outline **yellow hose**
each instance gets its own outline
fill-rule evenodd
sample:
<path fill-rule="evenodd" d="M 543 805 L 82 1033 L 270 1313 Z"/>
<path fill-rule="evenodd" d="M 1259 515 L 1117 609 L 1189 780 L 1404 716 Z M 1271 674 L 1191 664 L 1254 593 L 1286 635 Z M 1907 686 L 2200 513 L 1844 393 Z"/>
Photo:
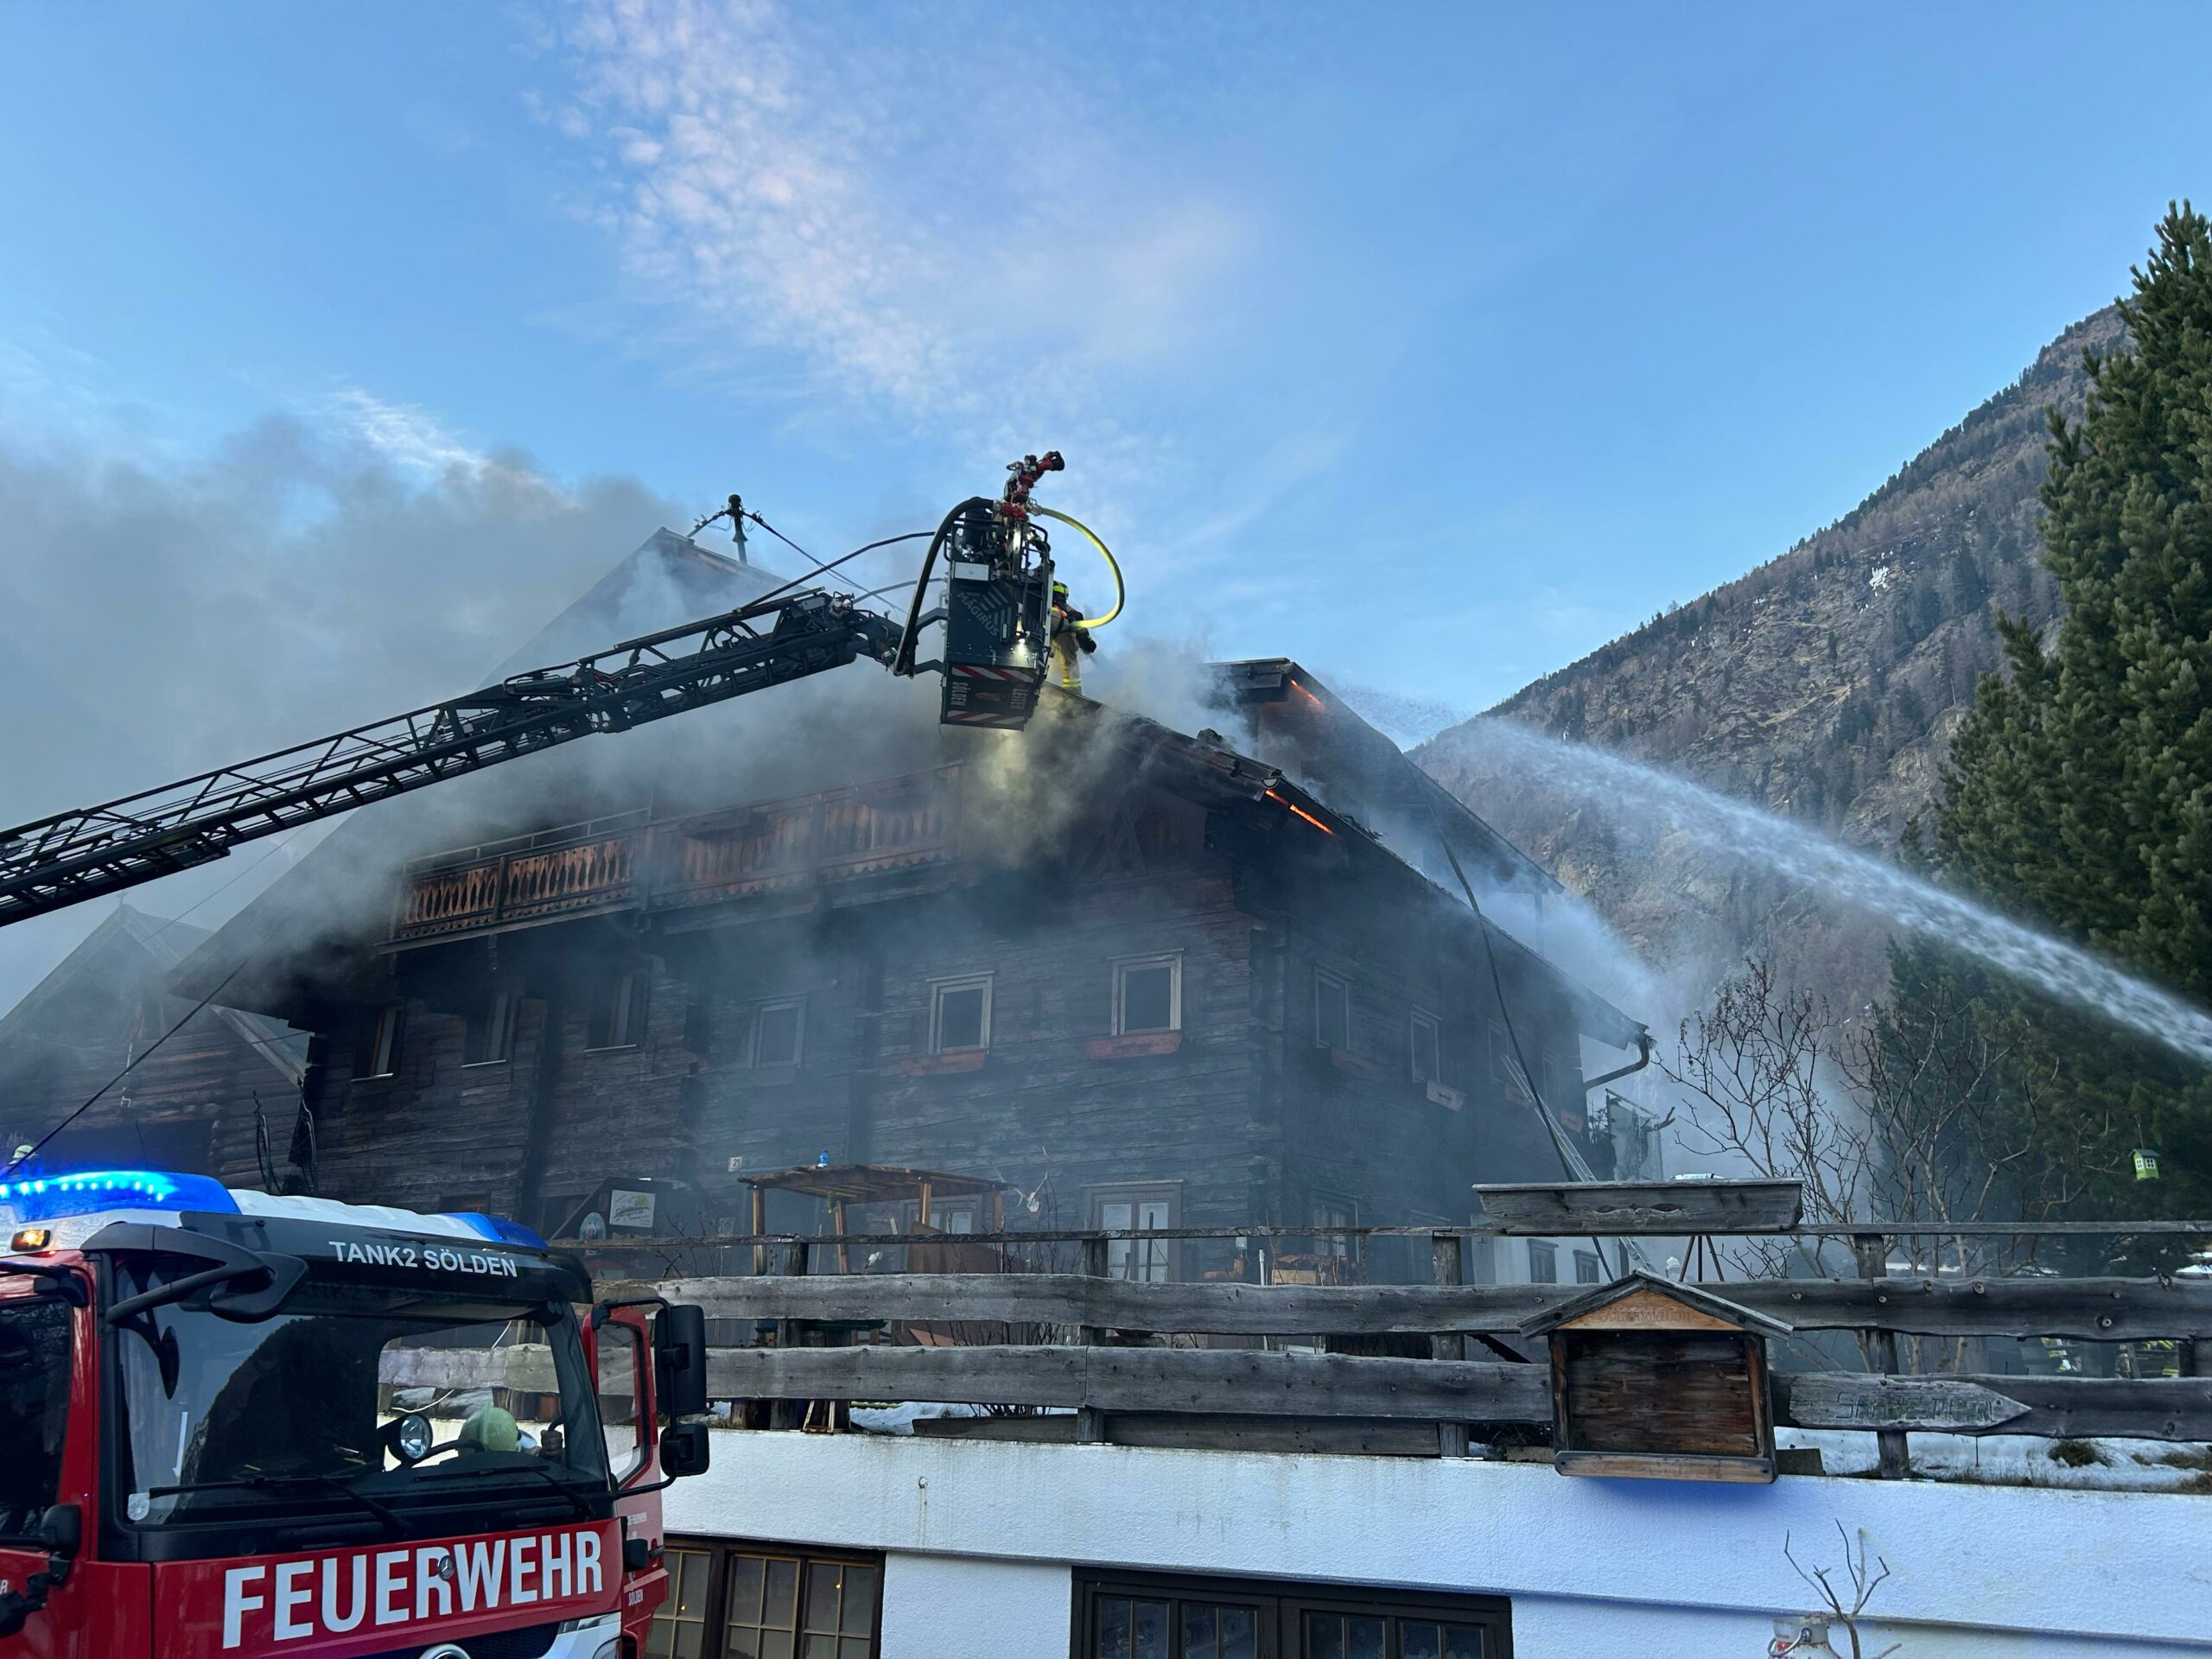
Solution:
<path fill-rule="evenodd" d="M 1114 620 L 1121 612 L 1125 600 L 1125 588 L 1122 573 L 1114 556 L 1095 532 L 1070 515 L 1032 503 L 1030 512 L 1070 525 L 1084 536 L 1099 552 L 1114 575 L 1116 594 L 1113 607 L 1102 616 L 1077 620 L 1072 626 L 1078 630 L 1090 630 L 1101 627 Z"/>

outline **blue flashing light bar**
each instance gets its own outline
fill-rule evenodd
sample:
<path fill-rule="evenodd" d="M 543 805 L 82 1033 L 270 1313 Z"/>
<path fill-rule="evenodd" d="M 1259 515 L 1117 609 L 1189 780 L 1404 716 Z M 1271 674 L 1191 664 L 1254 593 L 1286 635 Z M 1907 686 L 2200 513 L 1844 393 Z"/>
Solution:
<path fill-rule="evenodd" d="M 549 1248 L 547 1241 L 537 1231 L 518 1222 L 474 1212 L 445 1212 L 443 1218 L 461 1222 L 489 1241 L 506 1243 L 517 1247 L 543 1250 Z"/>
<path fill-rule="evenodd" d="M 231 1192 L 219 1182 L 204 1175 L 146 1170 L 99 1170 L 33 1176 L 0 1184 L 0 1216 L 17 1224 L 41 1223 L 114 1210 L 152 1210 L 236 1213 L 239 1208 Z"/>

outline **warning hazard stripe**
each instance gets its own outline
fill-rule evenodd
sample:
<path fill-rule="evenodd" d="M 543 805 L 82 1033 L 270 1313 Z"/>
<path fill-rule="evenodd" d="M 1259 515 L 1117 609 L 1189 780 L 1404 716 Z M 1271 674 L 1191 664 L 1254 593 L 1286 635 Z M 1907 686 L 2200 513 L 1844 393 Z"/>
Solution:
<path fill-rule="evenodd" d="M 1039 671 L 971 664 L 953 664 L 949 670 L 954 676 L 1024 683 L 1033 683 L 1039 677 Z"/>

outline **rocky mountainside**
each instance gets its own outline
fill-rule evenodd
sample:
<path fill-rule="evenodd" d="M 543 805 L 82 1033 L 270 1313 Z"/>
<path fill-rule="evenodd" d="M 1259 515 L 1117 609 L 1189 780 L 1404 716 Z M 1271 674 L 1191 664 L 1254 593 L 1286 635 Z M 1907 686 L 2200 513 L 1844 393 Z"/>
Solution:
<path fill-rule="evenodd" d="M 2122 337 L 2118 314 L 2107 309 L 2066 330 L 2019 378 L 1936 441 L 1847 516 L 1737 581 L 1668 613 L 1511 696 L 1490 714 L 1632 758 L 1886 855 L 1934 799 L 1945 748 L 1984 674 L 1999 662 L 1998 613 L 2053 621 L 2056 588 L 2041 565 L 2037 491 L 2045 473 L 2045 410 L 2080 416 L 2086 391 L 2082 350 L 2110 350 Z M 1595 792 L 1532 779 L 1471 721 L 1440 733 L 1414 753 L 1421 763 L 1592 903 L 1637 952 L 1691 1001 L 1745 950 L 1765 950 L 1788 979 L 1820 988 L 1847 1009 L 1878 992 L 1885 980 L 1881 929 L 1827 912 L 1820 895 L 1687 837 L 1624 791 Z M 1662 1028 L 1683 1009 L 1636 1010 Z"/>

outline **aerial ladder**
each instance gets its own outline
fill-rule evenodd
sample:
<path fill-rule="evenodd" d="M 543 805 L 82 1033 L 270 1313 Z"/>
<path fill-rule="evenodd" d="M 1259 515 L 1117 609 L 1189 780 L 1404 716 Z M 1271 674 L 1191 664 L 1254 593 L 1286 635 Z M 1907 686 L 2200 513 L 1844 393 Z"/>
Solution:
<path fill-rule="evenodd" d="M 1035 713 L 1056 627 L 1052 549 L 1039 516 L 1072 524 L 1114 565 L 1103 543 L 1079 522 L 1029 499 L 1036 482 L 1065 464 L 1057 451 L 1017 461 L 999 498 L 972 497 L 950 511 L 933 534 L 903 623 L 836 590 L 791 586 L 719 614 L 620 643 L 561 665 L 527 671 L 475 691 L 96 806 L 0 830 L 0 927 L 226 857 L 238 845 L 591 735 L 625 730 L 867 659 L 900 675 L 942 674 L 941 720 L 944 724 L 1020 730 Z M 944 624 L 941 656 L 919 658 L 925 631 Z M 943 603 L 925 610 L 939 562 L 947 564 Z M 1120 611 L 1118 567 L 1114 609 L 1075 627 L 1100 627 Z"/>

